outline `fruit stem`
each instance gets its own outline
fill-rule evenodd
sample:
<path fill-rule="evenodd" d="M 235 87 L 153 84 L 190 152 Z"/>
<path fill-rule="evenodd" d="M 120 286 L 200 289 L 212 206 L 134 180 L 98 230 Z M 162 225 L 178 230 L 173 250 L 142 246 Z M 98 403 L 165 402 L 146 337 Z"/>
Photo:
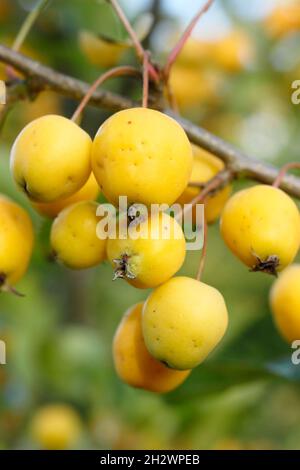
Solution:
<path fill-rule="evenodd" d="M 204 216 L 203 236 L 203 246 L 201 254 L 201 256 L 197 273 L 196 280 L 200 281 L 201 280 L 205 265 L 207 251 L 208 233 L 207 222 Z"/>
<path fill-rule="evenodd" d="M 147 51 L 146 51 L 144 55 L 143 66 L 143 95 L 142 106 L 145 108 L 149 107 L 148 106 L 149 92 L 149 55 Z"/>
<path fill-rule="evenodd" d="M 12 48 L 13 51 L 18 52 L 26 39 L 29 33 L 37 19 L 44 9 L 49 4 L 51 0 L 39 0 L 33 9 L 29 12 L 21 26 L 17 35 L 13 43 Z M 7 74 L 9 78 L 15 78 L 16 75 L 13 68 L 9 65 L 6 69 Z"/>
<path fill-rule="evenodd" d="M 218 189 L 228 180 L 228 176 L 232 177 L 233 173 L 228 167 L 217 174 L 217 175 L 206 184 L 202 190 L 176 217 L 177 220 L 183 220 L 185 216 L 196 204 L 201 203 L 205 203 L 206 198 L 208 197 L 210 193 Z M 207 226 L 207 222 L 204 215 L 204 227 L 203 225 L 204 235 L 203 246 L 200 261 L 196 279 L 200 281 L 204 270 L 207 250 L 208 234 Z M 203 183 L 197 183 L 197 186 L 201 188 Z"/>
<path fill-rule="evenodd" d="M 4 273 L 0 273 L 0 292 L 8 292 L 20 297 L 24 297 L 26 296 L 15 289 L 15 288 L 10 285 L 6 283 L 6 276 Z"/>
<path fill-rule="evenodd" d="M 179 115 L 180 113 L 177 101 L 172 88 L 171 84 L 169 80 L 167 80 L 165 84 L 165 86 L 167 98 L 169 105 L 174 112 Z"/>
<path fill-rule="evenodd" d="M 71 118 L 72 122 L 76 122 L 84 109 L 90 100 L 92 96 L 99 86 L 103 84 L 107 80 L 111 78 L 120 77 L 118 76 L 128 75 L 139 76 L 140 74 L 139 70 L 132 66 L 119 66 L 114 68 L 107 71 L 99 76 L 97 79 L 91 86 L 79 104 Z"/>
<path fill-rule="evenodd" d="M 221 171 L 213 178 L 208 182 L 200 193 L 192 199 L 188 205 L 183 209 L 181 213 L 178 214 L 177 218 L 184 218 L 185 214 L 189 212 L 195 205 L 199 203 L 203 203 L 207 196 L 212 192 L 220 188 L 224 183 L 224 181 L 228 181 L 228 176 L 232 176 L 232 171 L 227 168 Z M 196 186 L 195 182 L 193 185 Z M 202 186 L 202 183 L 199 184 Z"/>
<path fill-rule="evenodd" d="M 127 18 L 124 12 L 120 6 L 118 0 L 109 0 L 109 1 L 126 30 L 131 38 L 134 46 L 136 50 L 137 55 L 139 59 L 143 64 L 145 57 L 147 53 L 144 49 L 136 33 Z M 151 77 L 154 81 L 158 82 L 160 78 L 158 73 L 153 65 L 149 61 L 149 73 Z"/>
<path fill-rule="evenodd" d="M 20 50 L 20 48 L 24 42 L 32 27 L 38 17 L 50 2 L 52 0 L 39 0 L 36 5 L 29 13 L 25 19 L 14 41 L 12 48 L 16 52 Z"/>
<path fill-rule="evenodd" d="M 197 13 L 193 18 L 189 24 L 178 42 L 174 47 L 170 53 L 167 60 L 163 73 L 165 77 L 166 81 L 168 81 L 171 69 L 178 56 L 182 50 L 186 42 L 189 38 L 193 30 L 197 23 L 204 14 L 208 11 L 212 4 L 214 0 L 208 0 L 204 5 Z"/>
<path fill-rule="evenodd" d="M 300 163 L 298 162 L 291 162 L 289 163 L 288 163 L 282 167 L 278 175 L 273 184 L 273 187 L 278 188 L 279 188 L 281 184 L 283 179 L 288 171 L 292 169 L 300 169 Z"/>

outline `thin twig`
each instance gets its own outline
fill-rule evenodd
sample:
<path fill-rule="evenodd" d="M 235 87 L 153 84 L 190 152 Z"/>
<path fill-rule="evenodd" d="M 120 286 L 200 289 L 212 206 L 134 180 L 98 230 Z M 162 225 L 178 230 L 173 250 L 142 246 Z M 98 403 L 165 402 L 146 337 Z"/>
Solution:
<path fill-rule="evenodd" d="M 124 12 L 120 6 L 118 1 L 116 0 L 109 0 L 112 6 L 120 20 L 124 26 L 130 37 L 136 50 L 137 55 L 141 61 L 143 61 L 144 55 L 144 50 L 133 28 L 127 18 Z"/>
<path fill-rule="evenodd" d="M 40 0 L 33 9 L 29 12 L 22 25 L 14 41 L 12 48 L 15 51 L 19 51 L 29 33 L 37 19 L 42 12 L 50 2 L 52 0 Z"/>
<path fill-rule="evenodd" d="M 118 0 L 109 0 L 109 1 L 129 35 L 132 41 L 136 51 L 139 60 L 143 63 L 146 52 L 143 47 L 137 35 L 119 4 Z M 151 76 L 154 81 L 159 81 L 159 75 L 154 66 L 149 62 L 149 72 Z"/>
<path fill-rule="evenodd" d="M 25 41 L 35 22 L 41 13 L 47 5 L 52 0 L 40 0 L 33 9 L 29 12 L 20 28 L 14 41 L 12 47 L 14 51 L 18 52 Z M 16 73 L 12 67 L 8 66 L 6 69 L 6 73 L 7 77 L 12 79 L 16 77 Z"/>
<path fill-rule="evenodd" d="M 176 60 L 178 56 L 182 50 L 186 42 L 189 38 L 194 28 L 201 17 L 208 11 L 212 4 L 214 0 L 208 0 L 205 4 L 197 13 L 193 18 L 189 24 L 181 37 L 179 41 L 174 47 L 168 57 L 167 62 L 164 68 L 164 75 L 168 80 L 172 66 Z"/>
<path fill-rule="evenodd" d="M 195 205 L 198 204 L 204 203 L 205 200 L 210 194 L 223 186 L 233 178 L 233 172 L 229 168 L 225 168 L 225 169 L 219 172 L 215 177 L 208 181 L 203 190 L 192 199 L 189 204 L 184 207 L 181 214 L 178 214 L 178 217 L 184 218 L 186 214 L 190 212 Z"/>
<path fill-rule="evenodd" d="M 72 121 L 76 122 L 86 106 L 88 104 L 96 90 L 107 80 L 111 78 L 114 78 L 127 75 L 141 76 L 139 70 L 134 67 L 130 66 L 119 66 L 109 70 L 101 75 L 91 86 L 79 104 L 73 115 L 71 119 Z"/>
<path fill-rule="evenodd" d="M 149 92 L 149 57 L 148 52 L 145 52 L 143 64 L 143 93 L 142 106 L 145 108 L 149 107 L 148 106 Z"/>
<path fill-rule="evenodd" d="M 288 171 L 294 169 L 300 169 L 300 163 L 298 162 L 290 162 L 292 163 L 288 163 L 282 167 L 278 175 L 273 184 L 273 187 L 278 188 L 280 187 L 283 179 Z"/>
<path fill-rule="evenodd" d="M 179 108 L 175 95 L 173 91 L 172 85 L 170 82 L 170 80 L 166 80 L 165 84 L 166 92 L 168 103 L 173 112 L 179 115 L 180 114 L 179 109 Z"/>
<path fill-rule="evenodd" d="M 196 280 L 200 281 L 202 277 L 205 265 L 206 257 L 207 253 L 208 235 L 208 228 L 206 220 L 204 216 L 203 235 L 203 247 L 201 252 L 201 256 L 197 273 Z"/>

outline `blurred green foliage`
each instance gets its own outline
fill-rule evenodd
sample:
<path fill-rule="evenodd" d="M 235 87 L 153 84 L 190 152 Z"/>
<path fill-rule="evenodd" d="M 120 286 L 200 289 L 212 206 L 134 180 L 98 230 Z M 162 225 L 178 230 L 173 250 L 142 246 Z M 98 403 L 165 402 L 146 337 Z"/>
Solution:
<path fill-rule="evenodd" d="M 19 448 L 37 446 L 30 435 L 30 422 L 37 409 L 46 403 L 68 403 L 80 413 L 84 425 L 78 448 L 300 448 L 300 367 L 291 364 L 291 348 L 281 340 L 273 325 L 268 304 L 268 295 L 273 279 L 265 275 L 251 273 L 230 254 L 221 240 L 217 224 L 209 229 L 208 253 L 204 281 L 218 288 L 225 297 L 230 315 L 230 326 L 224 341 L 204 364 L 197 368 L 178 390 L 166 396 L 159 396 L 130 388 L 119 381 L 112 365 L 111 348 L 113 334 L 124 311 L 134 303 L 146 298 L 148 292 L 137 290 L 121 281 L 113 284 L 111 268 L 106 264 L 86 272 L 72 272 L 49 261 L 48 237 L 50 224 L 35 213 L 23 196 L 16 189 L 9 172 L 9 150 L 13 140 L 24 125 L 37 115 L 55 111 L 69 116 L 77 103 L 53 96 L 32 110 L 31 104 L 19 102 L 11 112 L 1 134 L 0 149 L 0 191 L 10 196 L 29 210 L 36 228 L 36 248 L 29 272 L 18 286 L 25 298 L 0 294 L 0 338 L 7 342 L 7 365 L 0 367 L 0 448 Z M 253 67 L 234 76 L 224 76 L 220 101 L 212 107 L 204 106 L 191 116 L 199 123 L 250 152 L 258 151 L 260 158 L 272 159 L 277 164 L 299 159 L 299 108 L 290 103 L 290 84 L 300 70 L 300 60 L 290 70 L 278 70 L 271 61 L 278 44 L 267 37 L 261 23 L 244 22 L 239 25 L 248 31 L 256 51 L 256 60 Z M 80 28 L 122 39 L 125 33 L 106 2 L 74 0 L 61 0 L 53 3 L 37 22 L 26 43 L 28 53 L 53 67 L 90 82 L 99 74 L 99 70 L 90 64 L 79 50 L 77 38 Z M 20 2 L 10 1 L 6 16 L 0 18 L 0 41 L 10 45 L 25 15 Z M 82 125 L 93 135 L 108 112 L 88 108 Z M 139 98 L 141 86 L 118 80 L 107 86 L 111 89 Z M 181 272 L 193 276 L 196 271 L 199 255 L 191 251 Z M 228 7 L 227 13 L 234 23 L 240 21 Z M 134 55 L 129 52 L 123 61 L 134 62 Z M 260 128 L 261 118 L 267 131 L 263 136 Z M 236 187 L 249 183 L 237 182 Z"/>

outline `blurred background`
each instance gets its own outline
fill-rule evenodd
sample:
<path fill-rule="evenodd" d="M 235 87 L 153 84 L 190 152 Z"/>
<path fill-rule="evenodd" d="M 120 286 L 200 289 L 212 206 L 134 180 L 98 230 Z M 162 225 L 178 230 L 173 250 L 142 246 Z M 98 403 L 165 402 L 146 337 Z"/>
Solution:
<path fill-rule="evenodd" d="M 112 283 L 112 269 L 107 263 L 89 271 L 73 272 L 51 262 L 48 237 L 51 222 L 35 213 L 22 194 L 17 191 L 10 175 L 8 158 L 12 142 L 24 125 L 39 116 L 55 112 L 70 117 L 77 104 L 50 92 L 44 92 L 33 102 L 19 102 L 9 113 L 0 134 L 0 192 L 8 195 L 28 209 L 34 222 L 36 233 L 36 246 L 30 269 L 17 288 L 27 296 L 22 298 L 0 293 L 0 338 L 7 344 L 7 365 L 0 365 L 0 449 L 51 447 L 33 431 L 35 422 L 67 416 L 69 438 L 60 446 L 83 449 L 300 449 L 300 367 L 291 363 L 291 347 L 280 338 L 273 324 L 268 303 L 269 290 L 273 280 L 270 276 L 250 273 L 225 247 L 219 235 L 218 222 L 210 226 L 207 262 L 203 280 L 221 290 L 226 300 L 230 316 L 229 329 L 222 343 L 206 362 L 196 369 L 179 389 L 165 396 L 132 389 L 120 382 L 113 368 L 111 349 L 114 332 L 125 310 L 135 302 L 145 299 L 148 293 L 134 288 L 121 281 Z M 300 77 L 300 1 L 274 0 L 245 2 L 240 0 L 216 0 L 210 11 L 200 22 L 174 68 L 171 79 L 174 93 L 181 113 L 203 127 L 243 149 L 249 154 L 279 166 L 288 161 L 299 161 L 300 136 L 299 129 L 300 107 L 291 104 L 291 83 Z M 53 0 L 37 21 L 21 51 L 29 56 L 70 75 L 92 82 L 104 69 L 119 63 L 136 63 L 132 50 L 124 49 L 101 60 L 85 40 L 90 35 L 99 34 L 120 41 L 127 36 L 107 3 L 99 0 Z M 123 0 L 122 4 L 129 17 L 143 29 L 145 11 L 153 11 L 154 24 L 144 41 L 161 63 L 190 19 L 201 5 L 201 1 L 184 0 Z M 36 1 L 30 0 L 0 0 L 0 43 L 11 46 L 23 20 Z M 141 85 L 131 79 L 114 79 L 104 87 L 137 99 L 141 98 Z M 87 108 L 82 124 L 92 137 L 109 113 L 99 109 Z M 193 276 L 197 269 L 199 254 L 190 252 L 181 273 Z M 5 79 L 5 68 L 0 63 L 0 79 Z M 235 189 L 251 182 L 237 181 Z"/>

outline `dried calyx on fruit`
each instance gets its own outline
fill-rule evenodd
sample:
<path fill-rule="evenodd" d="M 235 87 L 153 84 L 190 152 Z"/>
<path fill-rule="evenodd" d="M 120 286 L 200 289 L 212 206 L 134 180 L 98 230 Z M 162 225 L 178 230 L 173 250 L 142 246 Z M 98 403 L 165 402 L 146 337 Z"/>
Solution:
<path fill-rule="evenodd" d="M 298 208 L 292 199 L 281 190 L 275 187 L 264 185 L 257 185 L 238 192 L 231 197 L 225 206 L 221 218 L 221 233 L 225 242 L 234 254 L 253 271 L 258 271 L 272 274 L 276 274 L 292 263 L 299 249 L 300 235 L 300 217 Z"/>
<path fill-rule="evenodd" d="M 114 279 L 123 278 L 136 287 L 141 288 L 145 288 L 154 287 L 166 281 L 178 271 L 184 262 L 186 250 L 185 238 L 182 229 L 176 220 L 164 212 L 159 212 L 144 219 L 144 216 L 137 224 L 135 219 L 128 225 L 125 238 L 119 227 L 117 235 L 109 238 L 107 244 L 107 256 L 112 265 L 115 269 Z"/>

